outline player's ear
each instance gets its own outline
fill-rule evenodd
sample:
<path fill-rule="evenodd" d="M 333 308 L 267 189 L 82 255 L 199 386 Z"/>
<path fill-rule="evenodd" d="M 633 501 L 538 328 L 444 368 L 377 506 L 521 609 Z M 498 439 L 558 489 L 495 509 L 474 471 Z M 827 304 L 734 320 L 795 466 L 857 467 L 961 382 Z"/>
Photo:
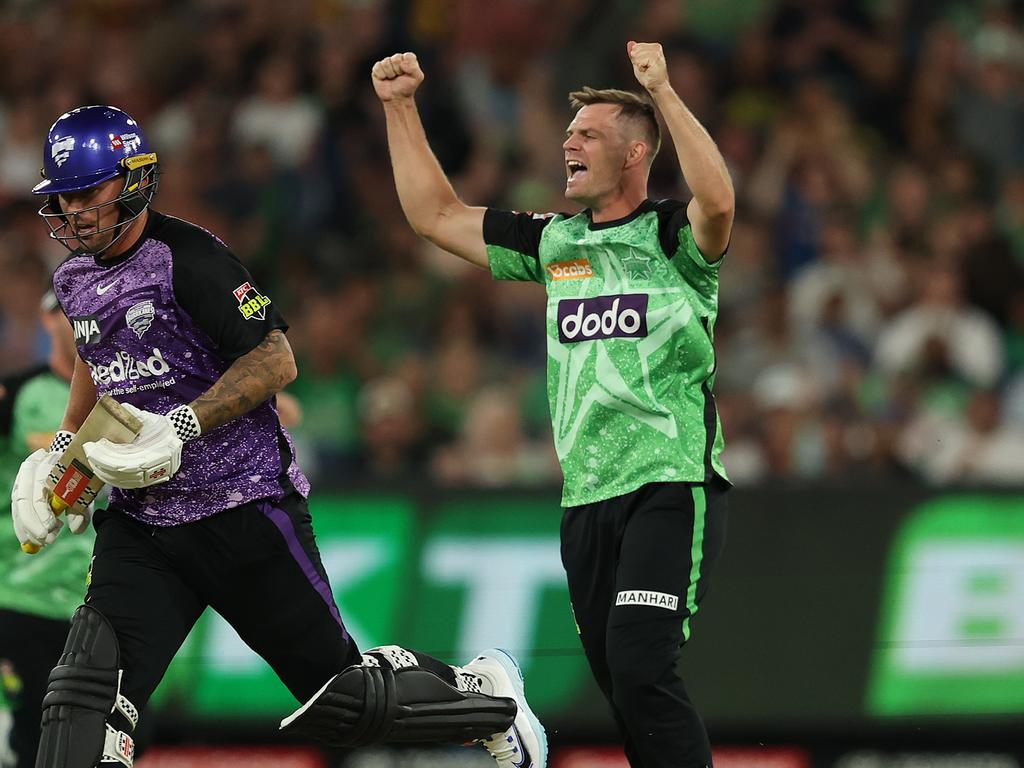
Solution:
<path fill-rule="evenodd" d="M 648 150 L 646 143 L 639 140 L 631 140 L 627 149 L 625 161 L 625 167 L 629 168 L 639 164 L 645 162 L 647 156 Z"/>

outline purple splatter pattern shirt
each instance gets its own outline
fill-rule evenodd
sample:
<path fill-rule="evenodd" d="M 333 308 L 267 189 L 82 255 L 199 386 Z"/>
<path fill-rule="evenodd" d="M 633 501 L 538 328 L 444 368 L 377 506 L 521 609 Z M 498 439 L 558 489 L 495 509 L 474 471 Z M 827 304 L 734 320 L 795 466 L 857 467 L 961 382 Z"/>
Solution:
<path fill-rule="evenodd" d="M 150 210 L 146 229 L 136 245 L 126 253 L 108 260 L 74 253 L 58 267 L 53 277 L 54 291 L 71 323 L 80 357 L 87 363 L 98 393 L 162 415 L 178 405 L 189 403 L 211 387 L 236 359 L 256 347 L 271 330 L 288 328 L 270 297 L 263 294 L 245 268 L 215 236 L 195 225 Z M 258 499 L 277 500 L 293 488 L 306 497 L 310 485 L 295 462 L 292 440 L 280 423 L 273 398 L 241 416 L 183 445 L 181 469 L 166 483 L 136 490 L 113 489 L 110 506 L 152 526 L 171 526 L 194 521 Z"/>

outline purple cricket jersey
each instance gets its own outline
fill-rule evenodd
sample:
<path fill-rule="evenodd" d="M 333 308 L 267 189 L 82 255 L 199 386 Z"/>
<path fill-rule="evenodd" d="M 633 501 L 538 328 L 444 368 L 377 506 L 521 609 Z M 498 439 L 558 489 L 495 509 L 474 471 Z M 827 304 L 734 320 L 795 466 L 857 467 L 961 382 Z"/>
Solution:
<path fill-rule="evenodd" d="M 269 331 L 288 328 L 270 298 L 261 293 L 244 267 L 215 236 L 197 226 L 150 210 L 146 228 L 138 243 L 125 254 L 108 260 L 75 253 L 60 265 L 53 276 L 54 291 L 72 325 L 79 353 L 90 369 L 98 392 L 159 415 L 181 404 L 188 404 L 211 387 L 236 359 L 257 346 Z M 169 526 L 194 521 L 254 500 L 278 500 L 293 488 L 307 497 L 310 485 L 295 462 L 291 438 L 280 424 L 273 400 L 183 445 L 181 469 L 166 483 L 136 490 L 112 489 L 110 506 L 152 525 Z"/>

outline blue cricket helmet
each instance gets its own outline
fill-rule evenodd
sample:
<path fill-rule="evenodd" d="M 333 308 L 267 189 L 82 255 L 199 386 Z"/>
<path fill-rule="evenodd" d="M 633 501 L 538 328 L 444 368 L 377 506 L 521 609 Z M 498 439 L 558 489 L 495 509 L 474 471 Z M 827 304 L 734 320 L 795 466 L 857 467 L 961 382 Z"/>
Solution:
<path fill-rule="evenodd" d="M 86 106 L 68 112 L 58 118 L 49 130 L 44 147 L 42 175 L 44 179 L 33 188 L 33 194 L 55 194 L 83 190 L 101 183 L 125 172 L 122 160 L 151 153 L 148 142 L 135 120 L 118 108 L 107 106 Z"/>
<path fill-rule="evenodd" d="M 62 115 L 51 126 L 44 145 L 42 174 L 43 180 L 32 188 L 33 195 L 47 195 L 47 203 L 38 211 L 51 229 L 51 236 L 70 249 L 75 250 L 70 243 L 77 240 L 67 216 L 61 210 L 58 195 L 87 189 L 120 176 L 125 178 L 124 188 L 115 201 L 77 212 L 77 216 L 96 211 L 104 205 L 117 204 L 121 211 L 118 223 L 97 232 L 121 229 L 116 239 L 101 250 L 107 250 L 126 230 L 128 225 L 145 211 L 156 192 L 159 170 L 156 153 L 152 151 L 142 129 L 132 117 L 116 107 L 96 105 L 77 108 Z"/>

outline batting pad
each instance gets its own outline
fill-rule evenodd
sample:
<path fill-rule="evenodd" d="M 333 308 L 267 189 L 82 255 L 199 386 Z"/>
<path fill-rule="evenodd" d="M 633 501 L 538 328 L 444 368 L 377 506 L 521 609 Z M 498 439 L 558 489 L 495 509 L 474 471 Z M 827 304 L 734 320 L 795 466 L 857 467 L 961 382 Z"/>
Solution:
<path fill-rule="evenodd" d="M 51 673 L 43 704 L 41 737 L 35 768 L 92 768 L 99 763 L 119 763 L 130 768 L 134 754 L 134 743 L 130 735 L 111 726 L 107 721 L 115 710 L 122 713 L 133 729 L 139 716 L 137 710 L 120 692 L 119 646 L 113 629 L 102 613 L 88 605 L 82 605 L 75 611 L 63 655 Z"/>
<path fill-rule="evenodd" d="M 408 667 L 392 670 L 384 667 L 352 666 L 332 678 L 314 697 L 281 723 L 280 729 L 290 734 L 311 738 L 333 747 L 354 747 L 385 743 L 441 742 L 460 744 L 489 737 L 511 727 L 517 710 L 515 700 L 459 691 L 422 667 Z"/>

